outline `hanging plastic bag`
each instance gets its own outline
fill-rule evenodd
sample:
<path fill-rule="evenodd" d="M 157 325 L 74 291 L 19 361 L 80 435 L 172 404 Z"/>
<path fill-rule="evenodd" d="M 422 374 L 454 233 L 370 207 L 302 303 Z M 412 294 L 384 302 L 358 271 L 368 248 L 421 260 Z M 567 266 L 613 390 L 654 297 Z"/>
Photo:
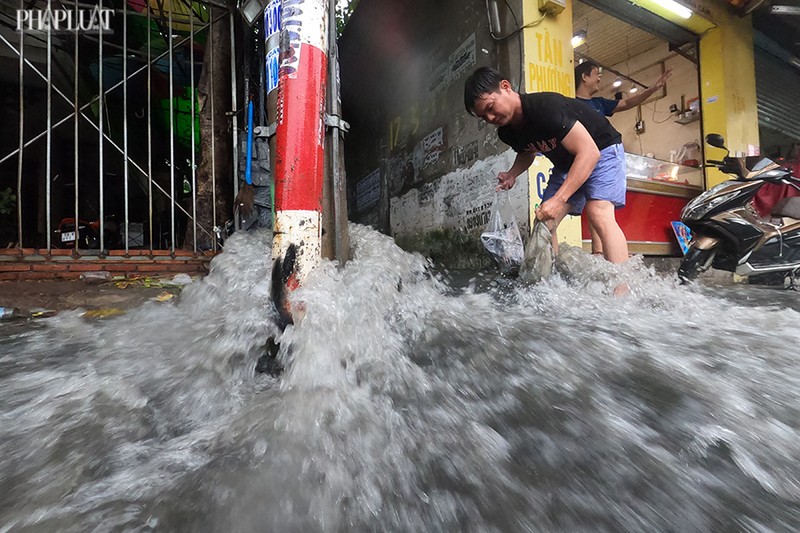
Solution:
<path fill-rule="evenodd" d="M 523 259 L 524 251 L 522 238 L 511 206 L 509 194 L 506 190 L 504 193 L 495 193 L 489 221 L 484 231 L 481 235 L 481 240 L 484 246 L 498 266 L 503 275 L 517 275 Z"/>

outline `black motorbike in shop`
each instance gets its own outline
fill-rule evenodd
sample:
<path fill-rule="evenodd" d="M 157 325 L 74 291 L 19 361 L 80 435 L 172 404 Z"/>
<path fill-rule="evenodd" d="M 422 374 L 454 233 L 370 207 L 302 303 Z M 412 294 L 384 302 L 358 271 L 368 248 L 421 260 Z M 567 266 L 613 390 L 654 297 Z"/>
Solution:
<path fill-rule="evenodd" d="M 800 196 L 783 198 L 773 207 L 769 218 L 762 218 L 752 205 L 752 200 L 760 188 L 769 183 L 789 185 L 800 191 L 800 179 L 774 161 L 761 156 L 732 157 L 721 134 L 708 134 L 705 139 L 709 145 L 726 150 L 727 154 L 722 161 L 708 160 L 706 165 L 718 168 L 733 178 L 711 188 L 689 202 L 681 213 L 681 221 L 690 228 L 692 240 L 678 271 L 679 278 L 684 282 L 692 280 L 700 273 L 711 267 L 745 276 L 772 273 L 782 273 L 790 278 L 793 288 L 795 278 L 800 272 Z"/>

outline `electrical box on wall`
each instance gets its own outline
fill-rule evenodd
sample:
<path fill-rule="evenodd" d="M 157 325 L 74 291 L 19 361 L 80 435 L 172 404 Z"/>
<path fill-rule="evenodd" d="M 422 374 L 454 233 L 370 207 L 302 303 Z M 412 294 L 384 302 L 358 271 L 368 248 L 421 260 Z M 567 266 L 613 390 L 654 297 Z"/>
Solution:
<path fill-rule="evenodd" d="M 558 15 L 565 9 L 566 5 L 566 0 L 537 0 L 539 10 L 545 13 L 553 15 Z"/>

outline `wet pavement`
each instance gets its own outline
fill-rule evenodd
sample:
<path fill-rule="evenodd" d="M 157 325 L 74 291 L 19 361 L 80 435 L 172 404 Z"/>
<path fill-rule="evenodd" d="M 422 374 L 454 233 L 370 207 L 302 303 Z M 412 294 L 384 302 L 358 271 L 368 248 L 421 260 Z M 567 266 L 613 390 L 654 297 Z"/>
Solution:
<path fill-rule="evenodd" d="M 170 278 L 141 278 L 135 279 L 128 278 L 100 283 L 88 283 L 82 280 L 24 281 L 8 281 L 0 282 L 0 308 L 17 309 L 20 316 L 27 316 L 44 311 L 56 312 L 79 309 L 94 310 L 109 309 L 130 310 L 152 300 L 161 301 L 180 295 L 182 286 L 172 283 Z"/>

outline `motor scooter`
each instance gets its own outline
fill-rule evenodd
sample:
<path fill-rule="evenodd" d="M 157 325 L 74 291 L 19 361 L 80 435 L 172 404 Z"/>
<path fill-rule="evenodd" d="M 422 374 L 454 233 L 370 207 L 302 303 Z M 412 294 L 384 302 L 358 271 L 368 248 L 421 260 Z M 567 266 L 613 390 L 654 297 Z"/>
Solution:
<path fill-rule="evenodd" d="M 768 273 L 783 273 L 789 276 L 792 288 L 796 277 L 800 272 L 800 196 L 784 198 L 772 207 L 770 219 L 762 218 L 752 205 L 752 200 L 760 188 L 768 183 L 787 184 L 800 191 L 800 179 L 774 161 L 764 157 L 732 157 L 721 134 L 708 134 L 705 139 L 709 145 L 726 150 L 727 154 L 722 161 L 708 159 L 707 163 L 734 177 L 711 188 L 690 201 L 683 209 L 680 220 L 691 229 L 692 240 L 678 271 L 679 278 L 684 282 L 692 280 L 700 273 L 711 267 L 744 276 Z"/>
<path fill-rule="evenodd" d="M 79 218 L 77 225 L 74 218 L 64 218 L 59 223 L 58 228 L 54 230 L 55 238 L 54 247 L 59 248 L 74 248 L 77 239 L 79 249 L 100 249 L 100 220 L 87 221 Z M 119 237 L 118 226 L 112 217 L 106 217 L 104 228 L 104 240 L 103 244 L 106 249 L 112 248 L 118 245 Z"/>

